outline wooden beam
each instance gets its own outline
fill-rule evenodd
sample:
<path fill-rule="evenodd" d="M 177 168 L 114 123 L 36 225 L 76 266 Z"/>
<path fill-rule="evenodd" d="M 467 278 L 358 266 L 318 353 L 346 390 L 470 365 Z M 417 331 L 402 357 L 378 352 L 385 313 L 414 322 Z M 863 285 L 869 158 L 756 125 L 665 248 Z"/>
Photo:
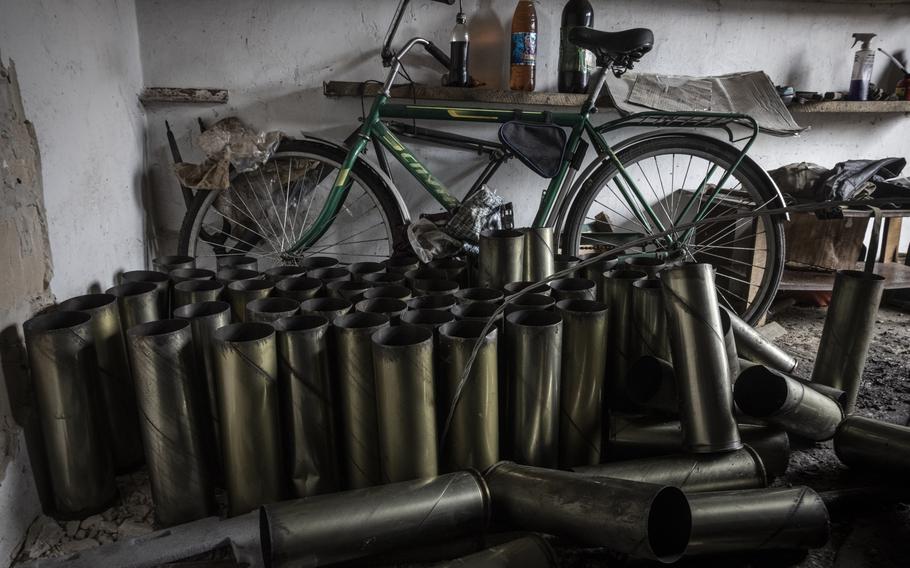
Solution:
<path fill-rule="evenodd" d="M 910 113 L 910 101 L 848 101 L 830 101 L 812 102 L 804 104 L 794 104 L 787 107 L 791 113 Z"/>
<path fill-rule="evenodd" d="M 884 227 L 881 250 L 879 257 L 879 262 L 898 262 L 899 248 L 902 224 L 902 218 L 884 218 Z"/>
<path fill-rule="evenodd" d="M 228 93 L 227 89 L 199 88 L 157 87 L 144 88 L 139 97 L 141 104 L 158 103 L 201 104 L 224 104 L 228 102 Z"/>

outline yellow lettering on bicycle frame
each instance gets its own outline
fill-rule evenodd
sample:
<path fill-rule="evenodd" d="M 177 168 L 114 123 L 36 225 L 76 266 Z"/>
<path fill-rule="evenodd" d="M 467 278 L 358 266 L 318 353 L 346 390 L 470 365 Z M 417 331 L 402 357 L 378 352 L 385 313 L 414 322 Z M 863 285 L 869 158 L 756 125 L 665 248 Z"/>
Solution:
<path fill-rule="evenodd" d="M 339 171 L 339 173 L 334 187 L 339 187 L 345 184 L 351 168 L 344 168 Z"/>

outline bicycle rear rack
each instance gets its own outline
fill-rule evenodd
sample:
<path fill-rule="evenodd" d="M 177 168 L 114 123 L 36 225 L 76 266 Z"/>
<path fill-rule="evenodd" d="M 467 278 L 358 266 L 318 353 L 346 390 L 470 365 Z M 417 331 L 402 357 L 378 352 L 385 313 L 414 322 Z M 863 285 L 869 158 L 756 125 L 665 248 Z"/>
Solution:
<path fill-rule="evenodd" d="M 722 130 L 726 133 L 731 143 L 737 143 L 747 139 L 749 146 L 759 133 L 759 128 L 755 120 L 749 115 L 733 113 L 648 111 L 626 115 L 607 122 L 595 128 L 599 134 L 629 127 L 666 128 L 710 128 Z M 750 133 L 737 139 L 731 126 L 744 127 Z"/>

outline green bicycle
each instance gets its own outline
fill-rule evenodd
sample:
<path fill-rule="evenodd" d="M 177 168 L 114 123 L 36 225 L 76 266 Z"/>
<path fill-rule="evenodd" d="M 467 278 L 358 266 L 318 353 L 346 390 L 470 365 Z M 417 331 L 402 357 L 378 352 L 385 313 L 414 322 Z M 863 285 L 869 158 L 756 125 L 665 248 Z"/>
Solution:
<path fill-rule="evenodd" d="M 404 229 L 412 218 L 392 179 L 384 152 L 390 153 L 446 211 L 453 211 L 461 203 L 402 142 L 402 138 L 483 154 L 490 159 L 467 195 L 489 181 L 503 163 L 522 154 L 507 144 L 418 127 L 392 119 L 411 119 L 546 126 L 569 131 L 561 156 L 542 195 L 532 227 L 554 226 L 563 253 L 574 254 L 604 250 L 625 240 L 672 231 L 632 255 L 668 259 L 707 262 L 715 266 L 719 302 L 754 323 L 767 311 L 779 284 L 784 264 L 783 216 L 761 213 L 784 205 L 783 197 L 771 179 L 747 154 L 760 129 L 748 115 L 701 112 L 643 112 L 620 117 L 595 126 L 591 120 L 608 72 L 623 73 L 652 48 L 651 30 L 637 29 L 611 33 L 582 28 L 571 30 L 570 41 L 596 54 L 597 70 L 584 103 L 576 113 L 390 103 L 390 91 L 401 70 L 403 57 L 420 45 L 445 66 L 448 58 L 432 42 L 417 36 L 396 53 L 390 47 L 408 0 L 401 1 L 381 52 L 389 73 L 363 122 L 344 145 L 313 137 L 285 139 L 267 164 L 257 170 L 234 176 L 230 190 L 197 193 L 190 205 L 180 232 L 179 253 L 196 256 L 203 267 L 207 257 L 214 266 L 219 258 L 241 254 L 259 257 L 261 269 L 276 264 L 300 264 L 309 256 L 333 256 L 345 263 L 382 260 L 408 247 Z M 752 212 L 753 216 L 723 223 L 706 223 L 674 234 L 673 227 L 726 214 Z M 647 132 L 610 144 L 604 135 L 629 127 L 647 128 Z M 378 166 L 363 156 L 370 143 L 375 148 Z M 592 146 L 595 155 L 585 168 L 581 168 Z M 707 131 L 724 133 L 727 140 L 711 135 Z"/>

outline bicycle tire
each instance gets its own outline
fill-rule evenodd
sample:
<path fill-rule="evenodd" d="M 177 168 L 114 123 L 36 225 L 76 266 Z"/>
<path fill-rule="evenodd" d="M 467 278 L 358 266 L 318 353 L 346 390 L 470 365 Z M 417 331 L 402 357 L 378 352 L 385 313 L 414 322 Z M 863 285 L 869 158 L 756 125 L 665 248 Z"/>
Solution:
<path fill-rule="evenodd" d="M 731 145 L 705 137 L 695 137 L 681 133 L 674 135 L 657 137 L 645 140 L 618 152 L 617 157 L 627 170 L 636 162 L 658 156 L 690 154 L 728 164 L 735 162 L 739 151 Z M 770 306 L 779 286 L 785 264 L 785 245 L 782 214 L 762 216 L 763 222 L 767 219 L 769 225 L 765 229 L 768 236 L 765 271 L 760 287 L 748 308 L 739 315 L 752 325 L 760 320 Z M 618 169 L 608 160 L 592 172 L 582 184 L 565 217 L 560 225 L 563 229 L 562 244 L 564 252 L 575 253 L 580 238 L 580 232 L 591 205 L 600 193 L 618 173 Z M 756 203 L 774 203 L 777 196 L 775 188 L 769 183 L 766 175 L 755 162 L 746 155 L 734 174 L 739 182 L 747 182 L 749 187 L 757 193 Z"/>

